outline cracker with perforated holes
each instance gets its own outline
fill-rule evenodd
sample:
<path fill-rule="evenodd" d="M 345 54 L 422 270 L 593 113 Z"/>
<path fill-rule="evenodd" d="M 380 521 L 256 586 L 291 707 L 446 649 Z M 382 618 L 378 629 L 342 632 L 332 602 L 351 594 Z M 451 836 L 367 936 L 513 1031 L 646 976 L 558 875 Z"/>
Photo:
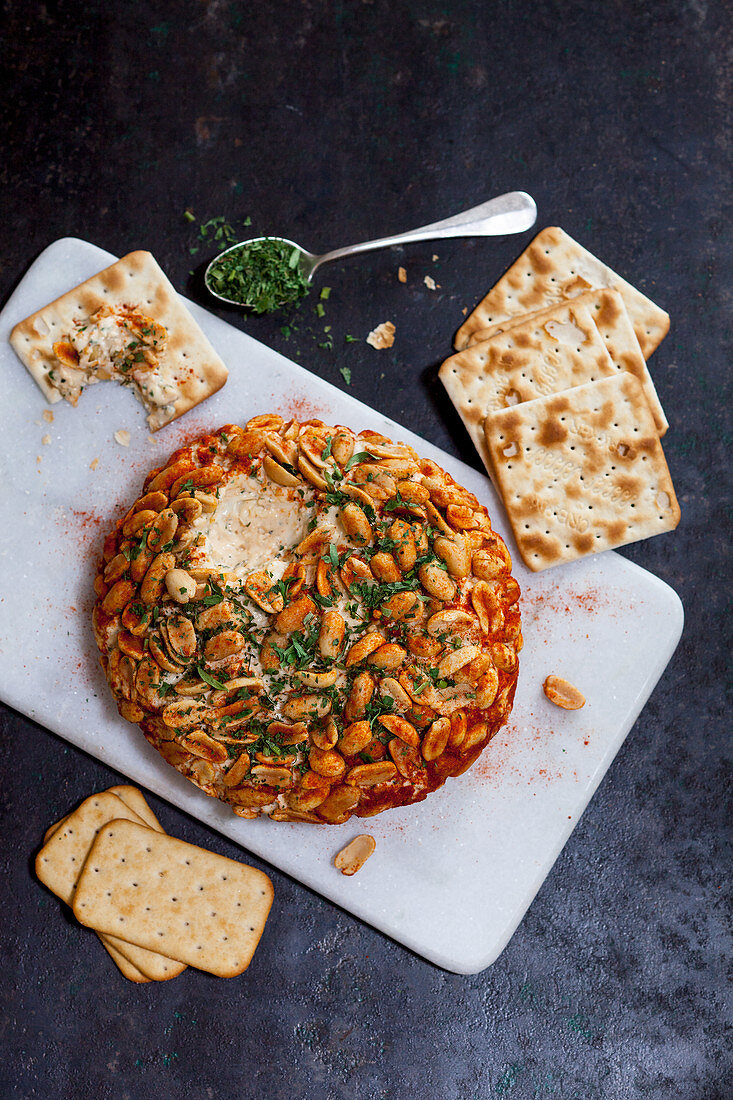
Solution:
<path fill-rule="evenodd" d="M 72 904 L 79 877 L 95 836 L 99 829 L 111 820 L 126 818 L 142 826 L 148 827 L 143 818 L 111 790 L 88 797 L 51 832 L 36 858 L 35 868 L 38 879 L 68 905 Z M 184 968 L 180 963 L 154 951 L 145 951 L 114 938 L 101 937 L 103 944 L 117 963 L 117 954 L 121 954 L 144 978 L 152 980 L 168 980 L 180 974 Z M 116 789 L 125 792 L 128 797 L 133 789 L 125 785 Z M 146 813 L 156 821 L 157 829 L 161 827 L 148 807 Z"/>
<path fill-rule="evenodd" d="M 667 333 L 670 321 L 667 313 L 558 227 L 549 227 L 541 231 L 467 318 L 457 332 L 454 346 L 459 350 L 466 347 L 473 333 L 516 315 L 532 313 L 560 300 L 572 298 L 589 289 L 611 287 L 620 291 L 644 356 L 647 360 Z"/>
<path fill-rule="evenodd" d="M 637 377 L 643 389 L 653 415 L 660 438 L 667 432 L 668 423 L 621 295 L 615 289 L 588 290 L 573 301 L 587 304 L 597 328 L 617 369 L 627 371 Z M 510 331 L 531 318 L 524 315 L 494 325 L 487 329 L 477 331 L 472 335 L 469 346 L 488 339 L 500 333 Z M 544 322 L 551 319 L 562 320 L 562 311 L 567 309 L 571 302 L 563 302 L 531 315 L 532 320 Z"/>
<path fill-rule="evenodd" d="M 677 527 L 681 513 L 652 416 L 638 380 L 626 372 L 576 388 L 489 414 L 485 424 L 487 442 L 499 486 L 520 553 L 527 566 L 534 571 L 645 538 Z"/>
<path fill-rule="evenodd" d="M 9 342 L 49 402 L 61 400 L 60 383 L 62 372 L 81 375 L 65 389 L 74 405 L 79 391 L 92 380 L 59 359 L 53 345 L 82 330 L 103 306 L 119 310 L 132 310 L 164 327 L 167 333 L 159 359 L 159 376 L 154 383 L 136 382 L 136 364 L 126 365 L 126 381 L 149 411 L 148 424 L 154 432 L 200 403 L 223 386 L 227 377 L 227 369 L 151 254 L 145 251 L 137 251 L 129 254 L 17 324 L 11 334 Z"/>
<path fill-rule="evenodd" d="M 164 951 L 168 956 L 222 977 L 238 975 L 249 965 L 265 926 L 273 898 L 272 884 L 266 874 L 243 864 L 163 834 L 153 832 L 127 819 L 107 824 L 97 836 L 78 883 L 74 901 L 74 912 L 80 923 L 151 950 Z"/>
<path fill-rule="evenodd" d="M 106 793 L 113 793 L 120 799 L 141 818 L 144 823 L 159 831 L 163 831 L 159 821 L 149 806 L 145 798 L 138 789 L 130 785 L 117 785 L 108 789 Z M 51 836 L 67 819 L 67 815 L 50 826 L 46 831 L 43 839 L 45 844 Z"/>
<path fill-rule="evenodd" d="M 113 786 L 108 789 L 108 793 L 113 793 L 140 817 L 145 824 L 159 832 L 163 832 L 162 826 L 140 790 L 131 785 L 123 784 Z"/>
<path fill-rule="evenodd" d="M 483 429 L 484 419 L 489 412 L 583 384 L 596 378 L 612 376 L 617 370 L 599 333 L 587 302 L 573 301 L 560 304 L 555 319 L 521 319 L 515 326 L 480 343 L 474 344 L 447 359 L 439 369 L 440 378 L 465 425 L 492 479 L 493 475 Z"/>

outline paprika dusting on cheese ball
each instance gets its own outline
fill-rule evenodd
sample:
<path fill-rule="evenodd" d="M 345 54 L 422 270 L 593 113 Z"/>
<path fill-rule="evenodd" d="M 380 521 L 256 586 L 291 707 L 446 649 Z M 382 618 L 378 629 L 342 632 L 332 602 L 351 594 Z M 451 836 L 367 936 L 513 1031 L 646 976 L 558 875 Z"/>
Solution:
<path fill-rule="evenodd" d="M 150 472 L 136 501 L 107 538 L 95 585 L 94 629 L 108 681 L 122 716 L 138 725 L 164 758 L 205 792 L 226 802 L 241 817 L 332 824 L 417 802 L 471 765 L 511 713 L 522 643 L 518 587 L 505 544 L 493 530 L 486 509 L 434 462 L 376 433 L 270 415 L 257 416 L 244 426 L 228 425 L 173 453 L 167 465 Z"/>

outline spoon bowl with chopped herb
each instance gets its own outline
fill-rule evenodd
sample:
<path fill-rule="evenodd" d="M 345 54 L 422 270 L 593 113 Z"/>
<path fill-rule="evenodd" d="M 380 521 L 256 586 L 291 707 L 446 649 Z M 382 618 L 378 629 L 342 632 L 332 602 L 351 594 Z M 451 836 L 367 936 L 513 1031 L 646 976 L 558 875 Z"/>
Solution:
<path fill-rule="evenodd" d="M 319 255 L 311 253 L 287 238 L 269 236 L 255 238 L 230 246 L 207 265 L 205 283 L 210 293 L 220 301 L 247 308 L 256 313 L 265 313 L 296 301 L 308 293 L 315 271 L 325 263 L 363 252 L 419 241 L 474 236 L 497 236 L 523 232 L 533 227 L 537 214 L 535 201 L 527 193 L 519 191 L 504 194 L 450 218 L 401 234 L 360 243 Z"/>

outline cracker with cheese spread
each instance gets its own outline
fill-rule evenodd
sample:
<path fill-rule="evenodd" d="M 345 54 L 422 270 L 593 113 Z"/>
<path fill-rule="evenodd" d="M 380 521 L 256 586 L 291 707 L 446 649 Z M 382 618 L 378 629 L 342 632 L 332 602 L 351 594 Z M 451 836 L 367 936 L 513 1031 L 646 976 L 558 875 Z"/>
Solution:
<path fill-rule="evenodd" d="M 153 432 L 185 413 L 224 386 L 228 371 L 150 252 L 136 250 L 15 325 L 9 342 L 50 403 L 64 398 L 75 406 L 84 388 L 100 381 L 114 380 L 131 388 L 148 412 L 147 422 Z"/>

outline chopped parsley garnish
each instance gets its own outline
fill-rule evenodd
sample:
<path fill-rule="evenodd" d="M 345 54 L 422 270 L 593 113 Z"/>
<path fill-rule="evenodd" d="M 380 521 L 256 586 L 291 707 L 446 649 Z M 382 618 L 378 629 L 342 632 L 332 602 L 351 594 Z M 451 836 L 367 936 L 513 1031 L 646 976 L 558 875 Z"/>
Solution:
<path fill-rule="evenodd" d="M 349 472 L 354 466 L 363 462 L 373 461 L 374 457 L 369 451 L 364 451 L 353 454 L 344 468 L 344 472 Z"/>
<path fill-rule="evenodd" d="M 246 305 L 258 314 L 268 312 L 299 299 L 308 293 L 308 284 L 299 266 L 300 250 L 276 238 L 263 238 L 234 249 L 214 261 L 207 275 L 209 288 L 221 296 Z"/>
<path fill-rule="evenodd" d="M 197 665 L 197 671 L 200 678 L 205 682 L 216 689 L 221 690 L 226 689 L 226 685 L 209 674 L 199 665 Z"/>

